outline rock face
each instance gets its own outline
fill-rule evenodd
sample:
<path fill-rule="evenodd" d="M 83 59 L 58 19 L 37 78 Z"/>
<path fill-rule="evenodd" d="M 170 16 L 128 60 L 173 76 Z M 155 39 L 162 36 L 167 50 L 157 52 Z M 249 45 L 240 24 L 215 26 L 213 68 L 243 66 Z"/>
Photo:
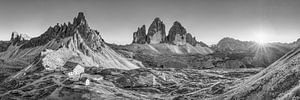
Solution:
<path fill-rule="evenodd" d="M 195 37 L 191 37 L 193 36 L 189 33 L 187 33 L 186 36 L 186 42 L 194 46 L 196 45 L 198 41 L 197 42 Z"/>
<path fill-rule="evenodd" d="M 143 44 L 147 43 L 146 38 L 147 40 L 146 29 L 144 24 L 141 28 L 138 28 L 137 32 L 134 32 L 133 35 L 133 42 L 131 43 L 136 43 Z"/>
<path fill-rule="evenodd" d="M 170 28 L 169 33 L 167 37 L 167 41 L 170 43 L 178 45 L 185 45 L 187 41 L 186 39 L 186 35 L 187 33 L 185 28 L 177 21 L 175 22 L 174 22 L 172 27 Z"/>
<path fill-rule="evenodd" d="M 155 44 L 164 42 L 166 37 L 165 27 L 164 23 L 159 19 L 161 18 L 155 18 L 151 25 L 150 26 L 148 30 L 147 39 L 147 43 L 151 44 Z"/>

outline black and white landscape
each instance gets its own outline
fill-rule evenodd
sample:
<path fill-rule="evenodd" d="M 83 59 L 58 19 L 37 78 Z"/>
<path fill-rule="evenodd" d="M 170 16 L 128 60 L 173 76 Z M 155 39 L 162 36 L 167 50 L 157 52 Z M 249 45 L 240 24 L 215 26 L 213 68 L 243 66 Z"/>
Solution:
<path fill-rule="evenodd" d="M 52 1 L 42 1 L 29 0 L 25 2 L 17 0 L 13 1 L 0 1 L 0 13 L 5 15 L 0 19 L 0 36 L 2 40 L 0 44 L 0 100 L 300 100 L 300 38 L 300 2 L 296 0 L 208 0 L 181 0 L 155 0 L 151 2 L 144 0 L 89 1 L 70 0 Z M 101 19 L 107 24 L 113 23 L 115 27 L 105 26 L 110 27 L 108 31 L 92 27 L 98 27 L 99 21 L 90 21 L 90 17 L 93 20 Z M 256 20 L 259 24 L 257 31 L 244 30 L 244 27 L 250 27 Z M 221 33 L 211 34 L 219 31 L 246 32 L 234 37 L 234 33 Z M 119 20 L 127 20 L 129 27 L 119 27 L 127 23 L 116 24 Z M 205 29 L 200 27 L 191 26 L 207 24 L 211 29 Z M 13 29 L 19 29 L 28 32 L 42 32 L 38 34 L 34 33 L 26 33 Z M 41 19 L 39 27 L 35 27 L 36 21 Z M 221 27 L 210 23 L 223 25 L 228 23 L 228 26 Z M 130 32 L 126 32 L 131 29 L 133 24 L 137 26 Z M 119 34 L 119 30 L 128 30 Z M 105 16 L 110 19 L 104 19 L 100 16 Z M 25 19 L 32 19 L 32 23 Z M 60 22 L 51 22 L 53 19 Z M 49 23 L 58 23 L 48 26 Z M 252 15 L 247 17 L 242 14 Z M 12 32 L 5 33 L 8 29 Z M 137 12 L 131 12 L 134 8 Z M 3 12 L 9 12 L 7 16 Z M 64 13 L 65 17 L 58 13 Z M 178 18 L 183 20 L 177 20 L 172 18 Z M 134 14 L 135 18 L 130 17 Z M 15 15 L 24 15 L 24 17 Z M 213 17 L 210 15 L 219 15 Z M 107 42 L 105 37 L 109 38 Z M 165 9 L 160 11 L 157 9 Z M 144 21 L 139 21 L 144 18 Z"/>

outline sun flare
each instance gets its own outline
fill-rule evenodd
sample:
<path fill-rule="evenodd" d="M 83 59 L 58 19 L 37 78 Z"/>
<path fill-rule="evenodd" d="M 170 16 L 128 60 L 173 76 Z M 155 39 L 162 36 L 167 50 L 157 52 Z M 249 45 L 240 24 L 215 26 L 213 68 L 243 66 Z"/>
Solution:
<path fill-rule="evenodd" d="M 255 42 L 257 42 L 257 43 L 262 45 L 266 43 L 267 38 L 268 38 L 265 34 L 259 33 L 260 34 L 256 34 L 255 38 Z"/>

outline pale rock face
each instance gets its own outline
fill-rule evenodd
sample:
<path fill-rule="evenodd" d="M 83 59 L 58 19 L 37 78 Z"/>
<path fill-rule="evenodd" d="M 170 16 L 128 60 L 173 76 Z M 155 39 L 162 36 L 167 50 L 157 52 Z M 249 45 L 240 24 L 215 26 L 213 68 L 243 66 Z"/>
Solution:
<path fill-rule="evenodd" d="M 174 44 L 179 45 L 185 45 L 186 43 L 186 35 L 183 35 L 177 34 L 176 33 L 175 38 L 173 42 Z"/>
<path fill-rule="evenodd" d="M 162 31 L 159 31 L 151 37 L 149 37 L 150 39 L 150 44 L 157 44 L 162 42 L 162 38 L 166 37 L 162 35 L 161 32 Z"/>
<path fill-rule="evenodd" d="M 67 62 L 66 61 L 72 57 L 74 57 L 76 54 L 72 52 L 65 48 L 61 48 L 63 49 L 56 50 L 58 51 L 48 50 L 44 52 L 41 52 L 43 53 L 41 54 L 46 56 L 42 59 L 42 63 L 46 70 L 61 70 L 63 65 Z"/>

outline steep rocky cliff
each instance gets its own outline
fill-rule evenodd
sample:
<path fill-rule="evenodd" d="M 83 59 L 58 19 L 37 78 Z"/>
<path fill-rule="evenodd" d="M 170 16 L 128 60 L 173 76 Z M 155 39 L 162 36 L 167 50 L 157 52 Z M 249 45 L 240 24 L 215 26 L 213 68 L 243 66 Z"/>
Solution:
<path fill-rule="evenodd" d="M 133 33 L 133 42 L 131 43 L 136 43 L 143 44 L 147 43 L 147 39 L 146 41 L 147 37 L 146 32 L 146 28 L 144 24 L 141 28 L 140 26 L 137 31 Z"/>
<path fill-rule="evenodd" d="M 172 24 L 174 25 L 170 28 L 169 33 L 167 37 L 168 44 L 169 43 L 171 43 L 177 45 L 185 45 L 187 41 L 186 35 L 187 33 L 185 28 L 177 21 L 176 21 Z"/>
<path fill-rule="evenodd" d="M 164 23 L 160 20 L 161 19 L 157 17 L 157 19 L 156 17 L 150 26 L 148 30 L 147 37 L 147 43 L 151 44 L 155 44 L 164 42 L 166 37 L 165 27 Z"/>

